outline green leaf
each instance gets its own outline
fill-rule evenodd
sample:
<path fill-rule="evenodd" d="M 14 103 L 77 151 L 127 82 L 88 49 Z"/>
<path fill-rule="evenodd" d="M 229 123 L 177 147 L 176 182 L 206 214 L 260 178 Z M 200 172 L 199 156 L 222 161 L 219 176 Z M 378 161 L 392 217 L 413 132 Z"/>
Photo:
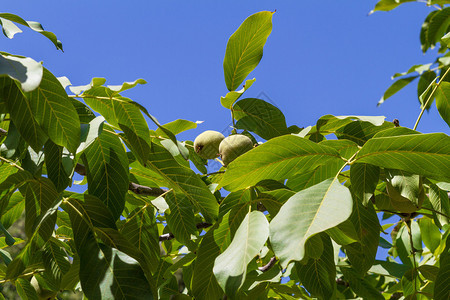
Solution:
<path fill-rule="evenodd" d="M 79 119 L 81 124 L 86 124 L 90 122 L 96 117 L 94 113 L 92 112 L 90 108 L 83 103 L 73 98 L 70 98 L 72 103 L 76 110 L 78 114 Z"/>
<path fill-rule="evenodd" d="M 22 171 L 14 172 L 17 170 L 12 165 L 9 169 L 4 167 L 0 168 L 0 171 L 5 173 L 0 174 L 0 216 L 3 215 L 5 209 L 7 208 L 9 199 L 14 193 L 16 190 L 34 178 L 32 176 L 28 171 Z M 2 166 L 8 166 L 7 164 Z M 14 171 L 10 170 L 14 168 Z"/>
<path fill-rule="evenodd" d="M 76 202 L 78 206 L 82 206 L 84 211 L 87 215 L 91 224 L 96 227 L 117 229 L 114 217 L 109 211 L 103 202 L 98 198 L 92 195 L 86 194 L 72 194 L 69 198 L 71 202 Z M 69 220 L 65 220 L 66 222 L 66 226 L 69 225 L 67 222 Z"/>
<path fill-rule="evenodd" d="M 207 220 L 207 221 L 217 219 L 218 207 L 219 207 L 215 198 L 206 185 L 191 169 L 179 165 L 170 153 L 165 148 L 154 143 L 152 143 L 148 161 L 146 166 L 166 182 L 167 186 L 173 188 L 175 192 L 182 193 L 189 199 L 196 209 L 200 211 Z M 141 170 L 145 173 L 145 169 Z"/>
<path fill-rule="evenodd" d="M 427 39 L 431 46 L 436 45 L 447 32 L 448 28 L 450 24 L 450 8 L 444 8 L 437 13 L 433 15 L 429 23 L 427 33 Z"/>
<path fill-rule="evenodd" d="M 150 134 L 147 123 L 139 109 L 134 105 L 125 101 L 114 101 L 113 104 L 114 110 L 120 127 L 123 131 L 128 141 L 129 146 L 138 159 L 143 165 L 147 161 L 150 150 L 149 142 L 150 142 L 149 136 Z"/>
<path fill-rule="evenodd" d="M 20 133 L 23 139 L 32 147 L 35 152 L 39 152 L 45 142 L 48 138 L 47 136 L 35 120 L 29 102 L 21 91 L 11 79 L 4 77 L 0 77 L 0 97 L 6 104 L 9 114 L 17 129 Z"/>
<path fill-rule="evenodd" d="M 101 133 L 103 131 L 103 127 L 105 119 L 101 116 L 99 116 L 94 118 L 87 124 L 81 124 L 81 133 L 80 144 L 76 152 L 76 154 L 78 154 L 82 153 L 85 149 L 89 147 L 92 142 L 94 142 Z"/>
<path fill-rule="evenodd" d="M 123 252 L 98 242 L 97 241 L 92 230 L 92 225 L 86 217 L 82 217 L 79 213 L 81 212 L 83 216 L 87 215 L 82 206 L 79 202 L 68 199 L 64 208 L 69 212 L 71 222 L 74 229 L 74 238 L 75 244 L 80 260 L 80 280 L 83 291 L 88 298 L 97 299 L 153 299 L 149 284 L 139 263 L 133 258 Z"/>
<path fill-rule="evenodd" d="M 154 211 L 154 209 L 149 206 L 141 208 L 138 208 L 128 217 L 126 222 L 120 232 L 132 243 L 142 252 L 149 268 L 151 272 L 155 272 L 160 260 L 160 252 L 158 234 L 158 229 L 156 225 L 156 221 Z"/>
<path fill-rule="evenodd" d="M 124 82 L 123 84 L 119 85 L 108 85 L 107 88 L 108 88 L 114 92 L 116 94 L 118 94 L 123 91 L 133 88 L 139 84 L 143 84 L 141 85 L 148 83 L 143 79 L 138 79 L 132 82 Z"/>
<path fill-rule="evenodd" d="M 225 81 L 229 91 L 235 91 L 251 71 L 257 66 L 263 55 L 263 48 L 266 41 L 272 30 L 272 18 L 273 12 L 263 11 L 252 15 L 247 18 L 230 38 L 227 45 L 223 66 L 224 66 Z"/>
<path fill-rule="evenodd" d="M 235 191 L 241 189 L 254 185 L 264 179 L 271 179 L 278 180 L 286 178 L 294 169 L 297 173 L 311 170 L 320 165 L 341 160 L 339 153 L 331 147 L 319 145 L 306 139 L 291 135 L 287 135 L 274 138 L 242 155 L 230 163 L 219 185 L 231 191 Z"/>
<path fill-rule="evenodd" d="M 432 281 L 436 281 L 437 275 L 439 271 L 439 269 L 437 266 L 427 265 L 422 265 L 418 267 L 418 269 L 423 276 L 428 280 Z"/>
<path fill-rule="evenodd" d="M 59 290 L 60 288 L 62 277 L 68 272 L 70 268 L 70 264 L 67 257 L 66 252 L 57 244 L 58 240 L 51 238 L 45 245 L 42 255 L 42 259 L 46 270 L 42 275 L 51 290 Z"/>
<path fill-rule="evenodd" d="M 9 159 L 13 159 L 22 155 L 22 153 L 26 147 L 24 139 L 21 137 L 19 132 L 16 127 L 12 121 L 10 121 L 8 130 L 6 138 L 0 146 L 0 155 L 5 158 Z"/>
<path fill-rule="evenodd" d="M 429 96 L 431 95 L 432 89 L 435 85 L 435 82 L 437 77 L 435 72 L 433 71 L 428 71 L 424 73 L 420 77 L 417 88 L 418 97 L 421 107 L 421 108 L 425 106 L 425 104 L 427 104 L 426 108 L 428 111 L 431 107 L 434 98 L 437 94 L 434 95 L 432 99 L 428 101 Z"/>
<path fill-rule="evenodd" d="M 40 217 L 36 219 L 35 229 L 32 235 L 28 237 L 27 244 L 8 266 L 6 273 L 5 279 L 15 279 L 32 263 L 41 247 L 43 247 L 55 228 L 55 222 L 59 206 L 62 201 L 58 199 L 47 211 L 41 211 Z"/>
<path fill-rule="evenodd" d="M 373 116 L 339 116 L 325 115 L 318 120 L 316 126 L 312 128 L 308 134 L 311 140 L 315 141 L 317 137 L 320 137 L 320 134 L 326 135 L 334 133 L 338 139 L 345 139 L 353 141 L 359 145 L 362 145 L 376 134 L 390 128 L 394 127 L 393 123 L 383 121 L 386 117 L 382 116 L 371 117 Z"/>
<path fill-rule="evenodd" d="M 33 21 L 26 21 L 20 17 L 16 15 L 8 13 L 0 13 L 0 18 L 8 20 L 17 23 L 21 25 L 26 26 L 35 31 L 43 35 L 49 39 L 56 47 L 57 49 L 62 51 L 63 50 L 62 45 L 63 44 L 59 41 L 54 33 L 47 31 L 44 30 L 42 25 L 40 23 Z M 4 33 L 8 38 L 12 38 L 14 35 L 11 36 L 11 32 L 8 32 L 8 33 L 4 31 Z M 4 23 L 2 22 L 1 22 L 3 27 Z"/>
<path fill-rule="evenodd" d="M 182 119 L 178 119 L 176 120 L 163 125 L 165 128 L 171 132 L 176 135 L 187 130 L 193 129 L 197 128 L 197 122 L 194 122 Z M 165 137 L 170 138 L 170 137 L 166 135 L 164 131 L 159 128 L 156 131 L 157 135 Z"/>
<path fill-rule="evenodd" d="M 436 105 L 438 109 L 439 113 L 444 121 L 450 126 L 450 82 L 443 82 L 438 85 L 438 87 L 436 93 Z"/>
<path fill-rule="evenodd" d="M 42 81 L 37 89 L 27 94 L 33 114 L 37 122 L 55 144 L 66 147 L 70 152 L 74 153 L 79 145 L 80 139 L 80 123 L 77 112 L 72 104 L 61 84 L 54 75 L 44 68 Z"/>
<path fill-rule="evenodd" d="M 53 182 L 58 192 L 62 192 L 71 182 L 70 176 L 74 167 L 73 159 L 70 157 L 70 153 L 64 150 L 62 146 L 59 146 L 50 140 L 48 140 L 44 146 L 45 162 L 47 171 L 47 175 L 49 179 Z"/>
<path fill-rule="evenodd" d="M 287 184 L 288 187 L 296 191 L 299 191 L 319 183 L 329 178 L 335 177 L 338 172 L 345 162 L 342 160 L 335 160 L 337 161 L 330 162 L 324 165 L 320 165 L 313 170 L 305 172 L 301 172 L 292 174 L 288 179 Z M 353 142 L 349 140 L 327 140 L 319 143 L 320 145 L 332 147 L 338 151 L 340 156 L 348 159 L 358 150 L 358 146 Z"/>
<path fill-rule="evenodd" d="M 20 82 L 22 90 L 26 92 L 32 91 L 38 87 L 41 81 L 43 74 L 43 68 L 41 64 L 32 59 L 28 57 L 20 57 L 11 55 L 1 54 L 0 52 L 0 74 L 5 74 L 11 78 Z"/>
<path fill-rule="evenodd" d="M 363 163 L 367 163 L 382 167 L 403 170 L 412 173 L 422 175 L 439 180 L 450 182 L 450 137 L 443 133 L 432 133 L 430 134 L 414 134 L 401 136 L 372 138 L 364 145 L 356 157 L 354 162 Z"/>
<path fill-rule="evenodd" d="M 421 27 L 420 36 L 421 48 L 423 53 L 425 53 L 430 47 L 432 42 L 428 41 L 428 31 L 431 19 L 441 10 L 432 10 L 427 16 L 424 22 Z"/>
<path fill-rule="evenodd" d="M 357 232 L 353 223 L 351 220 L 347 220 L 338 225 L 325 231 L 337 244 L 342 245 L 346 245 L 361 241 L 360 240 L 360 238 Z"/>
<path fill-rule="evenodd" d="M 386 100 L 395 94 L 400 90 L 406 86 L 419 76 L 411 76 L 409 77 L 401 78 L 397 80 L 386 90 L 384 94 L 378 102 L 377 105 L 378 106 L 385 102 Z"/>
<path fill-rule="evenodd" d="M 375 261 L 369 271 L 374 273 L 379 274 L 386 276 L 396 277 L 396 278 L 400 279 L 409 268 L 407 265 L 399 264 L 395 262 L 375 260 Z"/>
<path fill-rule="evenodd" d="M 439 229 L 434 223 L 432 219 L 429 219 L 424 217 L 419 220 L 419 225 L 422 238 L 424 244 L 433 254 L 438 247 L 439 247 L 441 239 L 441 233 Z"/>
<path fill-rule="evenodd" d="M 3 224 L 5 228 L 9 228 L 17 219 L 19 219 L 22 214 L 25 207 L 25 203 L 24 198 L 21 194 L 20 192 L 14 192 L 16 193 L 12 194 L 8 202 L 8 205 L 2 213 L 1 219 L 1 223 Z"/>
<path fill-rule="evenodd" d="M 309 258 L 305 261 L 295 263 L 297 273 L 303 286 L 312 294 L 310 295 L 322 299 L 332 299 L 332 296 L 336 287 L 336 270 L 334 258 L 333 246 L 330 239 L 326 233 L 320 233 L 307 240 L 311 244 L 310 246 L 317 249 L 317 243 L 321 243 L 323 250 L 321 254 L 316 258 Z"/>
<path fill-rule="evenodd" d="M 405 273 L 401 280 L 401 282 L 403 293 L 404 296 L 407 297 L 416 293 L 416 291 L 420 289 L 421 285 L 417 270 L 415 269 L 411 269 L 406 272 Z"/>
<path fill-rule="evenodd" d="M 128 161 L 124 147 L 117 136 L 107 131 L 103 131 L 99 136 L 84 152 L 83 159 L 86 169 L 88 184 L 88 188 L 89 194 L 96 196 L 102 200 L 116 219 L 121 215 L 125 202 L 125 194 L 127 193 L 129 184 L 128 175 Z"/>
<path fill-rule="evenodd" d="M 234 118 L 237 120 L 235 128 L 248 130 L 257 134 L 264 139 L 268 140 L 274 137 L 287 134 L 289 133 L 286 124 L 285 118 L 282 112 L 277 108 L 271 104 L 263 100 L 254 98 L 246 98 L 235 103 L 232 109 L 234 113 Z"/>
<path fill-rule="evenodd" d="M 399 231 L 396 237 L 394 244 L 397 250 L 397 253 L 401 261 L 406 265 L 412 268 L 417 264 L 420 259 L 421 255 L 419 251 L 422 249 L 422 242 L 420 228 L 417 222 L 411 221 L 412 245 L 407 225 L 402 226 Z M 415 258 L 412 254 L 413 247 L 416 251 Z M 417 261 L 414 264 L 414 258 Z"/>
<path fill-rule="evenodd" d="M 299 261 L 303 259 L 305 252 L 305 242 L 314 234 L 324 231 L 337 225 L 345 221 L 351 215 L 353 203 L 349 190 L 340 184 L 334 179 L 329 179 L 297 193 L 286 202 L 275 217 L 270 223 L 270 241 L 276 256 L 280 258 L 280 263 L 283 268 L 287 266 L 291 260 Z M 339 214 L 334 213 L 339 210 Z"/>
<path fill-rule="evenodd" d="M 8 20 L 1 17 L 0 18 L 0 24 L 2 27 L 3 32 L 5 36 L 11 39 L 13 38 L 16 33 L 20 33 L 23 31 L 12 22 Z"/>
<path fill-rule="evenodd" d="M 233 297 L 245 281 L 247 266 L 250 262 L 259 252 L 269 236 L 269 225 L 264 214 L 258 211 L 253 211 L 246 216 L 237 230 L 232 242 L 225 251 L 216 258 L 213 270 L 219 284 L 225 291 L 228 296 Z"/>
<path fill-rule="evenodd" d="M 37 220 L 49 211 L 49 210 L 59 198 L 59 194 L 51 181 L 47 178 L 40 177 L 39 179 L 33 180 L 29 180 L 24 187 L 22 192 L 25 196 L 25 232 L 28 237 L 31 237 L 36 230 Z M 56 214 L 53 218 L 49 218 L 48 222 L 41 226 L 41 230 L 40 234 L 45 241 L 51 236 L 56 218 Z"/>
<path fill-rule="evenodd" d="M 368 164 L 352 164 L 350 170 L 350 179 L 352 187 L 353 194 L 364 204 L 362 205 L 367 205 L 370 199 L 373 195 L 379 179 L 380 169 L 379 167 Z"/>
<path fill-rule="evenodd" d="M 391 79 L 393 79 L 397 77 L 403 76 L 411 73 L 416 72 L 420 75 L 421 75 L 425 72 L 429 71 L 430 67 L 434 64 L 430 63 L 429 64 L 417 65 L 412 66 L 408 71 L 401 73 L 397 73 L 393 75 Z"/>
<path fill-rule="evenodd" d="M 207 164 L 208 160 L 201 157 L 198 154 L 194 149 L 193 142 L 191 141 L 185 141 L 185 143 L 189 152 L 189 158 L 190 160 L 194 165 L 201 173 L 206 174 L 208 173 L 207 169 L 205 165 Z"/>
<path fill-rule="evenodd" d="M 371 14 L 375 12 L 376 11 L 389 11 L 404 3 L 416 1 L 417 0 L 381 0 L 379 1 L 378 1 L 374 8 L 369 14 Z"/>
<path fill-rule="evenodd" d="M 189 246 L 192 245 L 191 236 L 196 234 L 197 230 L 195 223 L 195 216 L 192 207 L 191 203 L 187 197 L 183 194 L 179 194 L 173 192 L 166 194 L 165 199 L 170 209 L 170 214 L 166 214 L 167 224 L 177 240 L 184 244 Z"/>
<path fill-rule="evenodd" d="M 367 207 L 365 207 L 359 202 L 355 200 L 352 213 L 349 220 L 353 225 L 356 230 L 358 241 L 359 242 L 346 245 L 342 248 L 344 248 L 349 260 L 353 267 L 354 272 L 360 276 L 363 276 L 372 266 L 374 262 L 378 247 L 380 232 L 380 225 L 375 211 L 371 203 L 368 203 Z"/>
<path fill-rule="evenodd" d="M 15 283 L 16 288 L 19 295 L 23 300 L 39 300 L 38 296 L 35 289 L 34 288 L 31 284 L 30 281 L 23 278 L 18 278 Z"/>
<path fill-rule="evenodd" d="M 358 295 L 366 299 L 382 300 L 385 299 L 382 295 L 378 290 L 378 289 L 371 285 L 371 283 L 367 280 L 358 276 L 353 269 L 346 268 L 341 266 L 340 270 L 344 274 L 344 278 L 348 281 L 352 290 Z"/>
<path fill-rule="evenodd" d="M 450 216 L 450 200 L 447 191 L 440 189 L 438 185 L 432 184 L 431 183 L 429 191 L 429 198 L 432 206 L 435 211 L 440 212 L 435 214 L 436 216 L 437 225 L 440 227 L 450 222 L 449 218 L 446 216 Z"/>
<path fill-rule="evenodd" d="M 197 299 L 202 300 L 219 299 L 222 297 L 223 293 L 214 275 L 213 270 L 215 259 L 220 253 L 220 249 L 215 240 L 214 233 L 218 226 L 217 222 L 204 236 L 197 251 L 197 256 L 193 270 L 192 283 L 192 295 Z"/>
<path fill-rule="evenodd" d="M 443 300 L 448 299 L 449 295 L 450 278 L 449 274 L 450 266 L 450 235 L 448 235 L 446 239 L 446 245 L 444 250 L 440 256 L 440 264 L 439 271 L 436 278 L 434 289 L 434 300 Z"/>
<path fill-rule="evenodd" d="M 241 90 L 237 91 L 231 91 L 227 93 L 225 97 L 221 97 L 220 101 L 221 101 L 222 106 L 223 106 L 228 109 L 231 109 L 234 103 L 242 96 L 244 92 L 252 86 L 256 79 L 254 78 L 246 81 L 243 88 Z"/>

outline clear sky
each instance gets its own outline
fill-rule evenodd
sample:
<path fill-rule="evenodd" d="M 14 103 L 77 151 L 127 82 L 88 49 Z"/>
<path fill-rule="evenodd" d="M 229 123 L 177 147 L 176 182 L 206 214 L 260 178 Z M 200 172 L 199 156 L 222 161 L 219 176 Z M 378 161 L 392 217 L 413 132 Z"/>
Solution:
<path fill-rule="evenodd" d="M 401 125 L 412 127 L 420 111 L 417 99 L 415 82 L 377 108 L 376 103 L 391 83 L 390 77 L 395 73 L 405 71 L 412 65 L 434 61 L 435 51 L 426 55 L 421 54 L 419 39 L 420 26 L 431 9 L 420 3 L 408 3 L 390 12 L 380 12 L 367 16 L 377 1 L 338 1 L 334 0 L 312 1 L 92 1 L 21 0 L 2 3 L 2 10 L 20 15 L 25 19 L 41 22 L 46 30 L 54 32 L 63 43 L 65 53 L 57 51 L 48 40 L 26 28 L 12 40 L 1 38 L 2 51 L 29 56 L 40 62 L 57 76 L 67 76 L 74 85 L 86 84 L 94 77 L 105 77 L 110 85 L 143 78 L 149 83 L 124 94 L 142 104 L 163 123 L 180 118 L 205 121 L 199 128 L 182 134 L 180 139 L 192 139 L 203 130 L 210 129 L 221 131 L 231 122 L 229 112 L 220 105 L 220 96 L 226 95 L 222 64 L 228 38 L 247 16 L 262 10 L 278 10 L 273 18 L 273 31 L 266 44 L 262 61 L 249 78 L 257 78 L 245 97 L 261 97 L 274 103 L 284 112 L 288 125 L 313 126 L 319 117 L 326 114 L 343 115 L 384 115 L 388 120 L 399 119 Z M 425 114 L 418 128 L 421 132 L 450 131 L 433 106 L 430 112 Z"/>

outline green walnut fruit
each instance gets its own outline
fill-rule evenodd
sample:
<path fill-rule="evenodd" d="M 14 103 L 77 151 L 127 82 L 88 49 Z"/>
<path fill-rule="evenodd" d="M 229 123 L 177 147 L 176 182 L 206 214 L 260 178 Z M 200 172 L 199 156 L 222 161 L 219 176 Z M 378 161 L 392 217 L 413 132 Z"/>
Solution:
<path fill-rule="evenodd" d="M 38 296 L 38 299 L 41 300 L 49 300 L 56 299 L 57 292 L 44 289 L 40 286 L 36 278 L 33 276 L 30 283 L 34 288 Z"/>
<path fill-rule="evenodd" d="M 207 159 L 212 159 L 216 158 L 219 154 L 219 145 L 224 138 L 225 138 L 223 134 L 217 131 L 207 130 L 202 133 L 195 138 L 194 143 L 194 150 L 198 153 L 200 157 Z"/>
<path fill-rule="evenodd" d="M 252 140 L 248 137 L 240 134 L 235 134 L 237 135 L 232 135 L 222 140 L 219 146 L 219 152 L 224 165 L 226 166 L 235 159 L 239 156 L 253 148 L 253 144 Z"/>

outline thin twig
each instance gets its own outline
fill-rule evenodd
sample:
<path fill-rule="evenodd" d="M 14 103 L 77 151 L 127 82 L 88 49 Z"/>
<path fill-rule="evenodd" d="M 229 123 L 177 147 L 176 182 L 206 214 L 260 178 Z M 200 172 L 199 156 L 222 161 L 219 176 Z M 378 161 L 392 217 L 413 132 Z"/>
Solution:
<path fill-rule="evenodd" d="M 435 93 L 437 89 L 446 76 L 450 70 L 450 68 L 448 68 L 444 74 L 440 79 L 438 83 L 436 83 L 436 84 L 432 91 L 427 100 L 423 106 L 421 111 L 419 115 L 413 128 L 413 130 L 417 130 L 416 129 L 423 114 L 425 110 Z"/>
<path fill-rule="evenodd" d="M 19 275 L 17 278 L 25 278 L 32 275 L 39 273 L 41 273 L 45 271 L 44 269 L 36 269 L 38 270 L 34 270 L 34 271 Z M 2 284 L 9 281 L 10 281 L 14 279 L 3 279 L 5 280 L 0 280 L 0 284 Z"/>
<path fill-rule="evenodd" d="M 165 241 L 170 240 L 175 238 L 176 237 L 172 234 L 174 233 L 167 233 L 160 236 L 159 237 L 159 241 Z M 202 223 L 197 223 L 196 226 L 197 229 L 202 229 L 207 228 L 213 225 L 211 223 L 201 222 Z"/>
<path fill-rule="evenodd" d="M 273 267 L 277 261 L 276 257 L 275 256 L 271 258 L 267 264 L 261 267 L 258 267 L 258 270 L 262 272 L 266 272 L 267 271 Z"/>
<path fill-rule="evenodd" d="M 24 171 L 24 169 L 23 168 L 12 161 L 7 159 L 0 156 L 0 160 L 5 162 L 13 166 L 22 171 Z"/>

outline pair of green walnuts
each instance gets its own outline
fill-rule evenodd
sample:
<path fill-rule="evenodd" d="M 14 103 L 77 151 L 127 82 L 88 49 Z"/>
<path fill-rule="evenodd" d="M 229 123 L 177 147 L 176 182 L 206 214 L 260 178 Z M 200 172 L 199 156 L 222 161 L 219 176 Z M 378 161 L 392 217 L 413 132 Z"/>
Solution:
<path fill-rule="evenodd" d="M 239 156 L 253 148 L 253 141 L 248 137 L 241 134 L 236 134 L 226 137 L 222 133 L 211 130 L 207 130 L 197 136 L 194 142 L 194 148 L 200 157 L 207 159 L 214 159 L 220 156 L 225 167 L 231 162 Z"/>

